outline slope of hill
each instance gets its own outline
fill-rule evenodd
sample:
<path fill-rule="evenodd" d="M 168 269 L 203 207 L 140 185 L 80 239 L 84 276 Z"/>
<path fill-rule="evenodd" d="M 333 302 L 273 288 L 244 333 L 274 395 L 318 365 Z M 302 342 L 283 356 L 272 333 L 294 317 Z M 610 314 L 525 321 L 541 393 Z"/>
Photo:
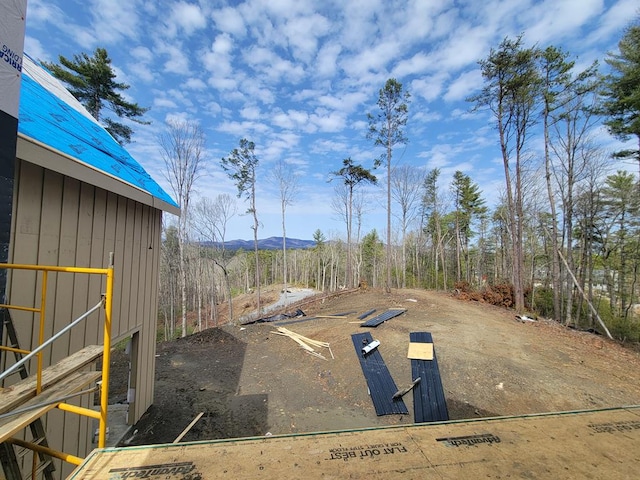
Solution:
<path fill-rule="evenodd" d="M 422 290 L 395 290 L 389 295 L 378 289 L 318 296 L 301 306 L 307 317 L 296 319 L 285 327 L 302 336 L 330 344 L 331 354 L 324 348 L 316 349 L 324 358 L 313 356 L 289 338 L 276 334 L 276 324 L 226 325 L 158 345 L 154 404 L 132 431 L 137 432 L 128 444 L 171 443 L 200 412 L 207 412 L 183 439 L 190 441 L 364 428 L 413 423 L 413 413 L 377 416 L 351 337 L 367 329 L 381 342 L 380 353 L 399 388 L 409 385 L 413 378 L 407 351 L 411 332 L 432 332 L 450 420 L 612 407 L 637 404 L 640 397 L 640 354 L 599 336 L 567 329 L 552 321 L 519 322 L 511 310 L 457 299 L 447 294 Z M 373 329 L 361 326 L 357 316 L 374 308 L 380 313 L 392 307 L 407 309 L 403 314 Z M 249 294 L 238 298 L 238 313 L 244 304 L 252 310 L 255 297 Z M 403 397 L 410 413 L 413 409 L 413 395 Z M 278 299 L 278 289 L 274 289 L 269 302 L 265 296 L 264 305 Z M 126 396 L 126 380 L 121 395 Z"/>

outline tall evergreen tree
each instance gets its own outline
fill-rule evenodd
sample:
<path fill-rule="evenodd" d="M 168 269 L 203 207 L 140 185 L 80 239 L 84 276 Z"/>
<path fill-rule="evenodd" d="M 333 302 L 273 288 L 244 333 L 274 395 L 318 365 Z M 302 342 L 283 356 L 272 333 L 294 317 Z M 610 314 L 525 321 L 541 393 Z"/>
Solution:
<path fill-rule="evenodd" d="M 611 134 L 622 140 L 635 139 L 637 147 L 616 152 L 615 156 L 619 158 L 626 158 L 635 160 L 640 167 L 640 19 L 636 19 L 635 23 L 628 27 L 623 37 L 618 44 L 618 53 L 610 53 L 606 60 L 612 71 L 606 79 L 605 95 L 609 98 L 604 104 L 605 112 L 608 117 L 606 124 Z"/>
<path fill-rule="evenodd" d="M 150 124 L 140 118 L 147 112 L 149 108 L 140 107 L 137 103 L 127 102 L 119 92 L 131 88 L 128 84 L 116 81 L 116 75 L 111 65 L 111 61 L 105 48 L 97 48 L 92 58 L 86 53 L 76 54 L 72 60 L 60 55 L 59 60 L 60 64 L 43 62 L 44 66 L 49 69 L 54 76 L 69 86 L 70 93 L 83 104 L 94 118 L 103 124 L 108 132 L 121 144 L 130 143 L 133 130 L 128 126 L 118 122 L 103 114 L 103 109 L 108 108 L 117 118 L 125 118 L 140 124 Z"/>
<path fill-rule="evenodd" d="M 447 285 L 442 226 L 442 218 L 443 216 L 437 182 L 441 172 L 439 168 L 434 168 L 429 172 L 425 178 L 423 186 L 422 209 L 424 230 L 431 235 L 433 248 L 434 280 L 434 286 L 438 289 L 439 264 L 439 260 L 442 265 L 443 277 L 443 289 L 446 289 Z"/>
<path fill-rule="evenodd" d="M 542 92 L 543 100 L 542 115 L 544 142 L 545 177 L 550 209 L 551 249 L 550 253 L 551 257 L 553 306 L 553 313 L 555 321 L 561 321 L 561 301 L 562 287 L 560 269 L 558 219 L 556 208 L 555 192 L 552 184 L 553 172 L 551 158 L 551 149 L 550 128 L 554 121 L 554 113 L 560 108 L 571 80 L 570 72 L 574 63 L 567 61 L 567 54 L 554 47 L 548 47 L 540 56 L 539 65 L 542 81 Z"/>
<path fill-rule="evenodd" d="M 387 169 L 387 230 L 386 253 L 386 291 L 390 293 L 391 283 L 391 165 L 393 148 L 400 144 L 406 144 L 408 140 L 404 132 L 408 117 L 408 103 L 411 95 L 403 89 L 403 85 L 394 78 L 389 78 L 385 84 L 384 88 L 380 89 L 377 104 L 380 110 L 377 115 L 368 114 L 369 126 L 369 132 L 368 137 L 374 140 L 376 146 L 383 146 L 386 150 L 376 162 L 377 167 L 385 162 Z"/>
<path fill-rule="evenodd" d="M 515 300 L 515 307 L 518 312 L 524 311 L 524 257 L 523 246 L 524 198 L 523 175 L 527 141 L 531 135 L 531 127 L 536 121 L 536 109 L 541 83 L 536 61 L 539 56 L 538 48 L 523 48 L 521 36 L 515 40 L 505 38 L 497 49 L 492 48 L 488 57 L 479 62 L 484 82 L 481 92 L 467 99 L 475 104 L 476 108 L 488 108 L 493 115 L 499 136 L 505 176 L 509 229 L 511 233 L 512 278 Z"/>
<path fill-rule="evenodd" d="M 255 143 L 244 138 L 239 141 L 239 147 L 232 150 L 229 156 L 221 158 L 221 164 L 223 169 L 236 184 L 239 198 L 243 196 L 249 201 L 249 207 L 247 213 L 251 214 L 253 218 L 253 222 L 252 229 L 254 233 L 255 277 L 255 284 L 257 296 L 257 313 L 259 316 L 261 312 L 260 297 L 260 267 L 258 248 L 258 235 L 257 233 L 259 225 L 256 207 L 256 171 L 259 162 L 254 152 L 255 148 Z"/>
<path fill-rule="evenodd" d="M 487 213 L 487 209 L 484 205 L 485 201 L 481 197 L 481 193 L 477 184 L 473 183 L 470 177 L 460 171 L 455 171 L 451 186 L 454 197 L 455 211 L 456 259 L 457 280 L 462 281 L 462 266 L 461 255 L 465 259 L 466 272 L 465 278 L 469 283 L 470 279 L 469 244 L 472 233 L 472 223 L 475 218 Z"/>

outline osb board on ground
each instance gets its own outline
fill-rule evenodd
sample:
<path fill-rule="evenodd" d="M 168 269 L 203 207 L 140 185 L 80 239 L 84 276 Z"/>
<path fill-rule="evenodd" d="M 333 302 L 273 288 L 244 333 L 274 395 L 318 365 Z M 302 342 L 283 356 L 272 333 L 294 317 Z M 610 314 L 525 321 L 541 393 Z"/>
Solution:
<path fill-rule="evenodd" d="M 270 478 L 287 479 L 312 478 L 335 479 L 351 478 L 386 479 L 534 478 L 539 479 L 628 479 L 637 478 L 640 465 L 640 405 L 626 408 L 522 417 L 508 417 L 459 422 L 402 426 L 353 431 L 259 438 L 101 450 L 95 450 L 70 478 L 116 480 L 130 478 L 197 480 Z"/>

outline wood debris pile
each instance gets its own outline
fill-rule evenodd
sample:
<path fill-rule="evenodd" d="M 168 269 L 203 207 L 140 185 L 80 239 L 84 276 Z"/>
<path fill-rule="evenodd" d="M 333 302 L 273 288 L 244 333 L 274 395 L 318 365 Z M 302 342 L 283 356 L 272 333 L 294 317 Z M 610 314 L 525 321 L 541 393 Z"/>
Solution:
<path fill-rule="evenodd" d="M 327 360 L 325 356 L 315 351 L 314 347 L 320 347 L 328 349 L 332 359 L 334 358 L 329 343 L 315 340 L 302 336 L 283 327 L 278 327 L 274 333 L 278 335 L 286 336 L 294 340 L 306 352 L 311 355 Z"/>

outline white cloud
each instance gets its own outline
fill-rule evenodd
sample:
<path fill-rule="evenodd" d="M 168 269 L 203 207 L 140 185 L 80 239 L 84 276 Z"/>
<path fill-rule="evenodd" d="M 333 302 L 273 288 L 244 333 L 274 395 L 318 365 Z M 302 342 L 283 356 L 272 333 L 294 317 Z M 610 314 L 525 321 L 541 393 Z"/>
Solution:
<path fill-rule="evenodd" d="M 389 40 L 380 42 L 371 48 L 363 50 L 356 54 L 345 58 L 341 63 L 342 68 L 350 76 L 355 79 L 361 78 L 370 72 L 376 73 L 381 72 L 383 73 L 387 71 L 387 64 L 398 57 L 398 52 L 402 50 L 401 45 L 394 40 Z"/>
<path fill-rule="evenodd" d="M 324 36 L 329 32 L 331 25 L 329 21 L 321 15 L 317 14 L 308 16 L 298 17 L 288 20 L 283 27 L 284 34 L 288 37 L 288 41 L 294 57 L 307 63 L 315 56 L 318 48 L 318 40 Z"/>
<path fill-rule="evenodd" d="M 368 99 L 368 95 L 360 91 L 355 92 L 342 92 L 335 96 L 331 95 L 323 95 L 317 98 L 318 103 L 323 106 L 327 107 L 331 109 L 339 110 L 350 113 L 354 111 Z"/>
<path fill-rule="evenodd" d="M 217 27 L 222 32 L 235 35 L 241 37 L 246 34 L 246 28 L 242 17 L 239 11 L 231 7 L 226 7 L 222 9 L 213 11 L 212 16 Z"/>
<path fill-rule="evenodd" d="M 310 115 L 310 122 L 317 126 L 318 130 L 324 132 L 340 132 L 345 128 L 346 122 L 345 116 L 342 112 L 332 111 L 328 111 L 324 109 L 317 109 L 314 113 Z"/>
<path fill-rule="evenodd" d="M 598 16 L 603 10 L 603 0 L 565 0 L 561 1 L 551 0 L 534 5 L 525 11 L 520 18 L 524 22 L 529 26 L 525 29 L 527 42 L 543 44 L 555 43 L 560 39 L 570 36 L 592 18 Z"/>
<path fill-rule="evenodd" d="M 400 60 L 394 68 L 393 71 L 394 76 L 402 78 L 402 77 L 406 76 L 419 74 L 435 68 L 433 57 L 421 51 L 413 55 L 407 59 Z"/>
<path fill-rule="evenodd" d="M 198 78 L 190 78 L 184 82 L 183 85 L 186 89 L 201 91 L 207 89 L 207 86 L 205 82 Z"/>
<path fill-rule="evenodd" d="M 29 54 L 33 59 L 38 60 L 45 61 L 58 60 L 56 59 L 49 58 L 48 55 L 47 50 L 42 46 L 41 42 L 34 38 L 26 35 L 25 39 L 24 48 L 25 53 Z"/>
<path fill-rule="evenodd" d="M 285 80 L 289 83 L 297 83 L 306 75 L 303 66 L 282 58 L 273 51 L 263 47 L 254 46 L 248 49 L 244 54 L 244 60 L 254 70 L 273 82 Z"/>
<path fill-rule="evenodd" d="M 257 134 L 262 134 L 267 132 L 269 128 L 266 124 L 250 121 L 241 122 L 233 121 L 222 121 L 217 128 L 218 131 L 232 135 L 238 138 L 248 138 L 253 137 Z"/>
<path fill-rule="evenodd" d="M 244 118 L 250 120 L 259 120 L 261 116 L 261 112 L 259 108 L 255 106 L 249 106 L 242 108 L 239 113 Z"/>
<path fill-rule="evenodd" d="M 231 100 L 238 100 L 243 98 L 243 96 L 237 92 L 238 85 L 238 81 L 232 78 L 225 78 L 213 76 L 208 79 L 207 83 L 216 90 L 225 91 L 226 99 Z M 228 91 L 234 92 L 231 96 Z"/>
<path fill-rule="evenodd" d="M 265 104 L 271 104 L 276 101 L 276 97 L 273 91 L 263 85 L 256 79 L 247 79 L 238 86 L 251 101 L 260 101 Z"/>
<path fill-rule="evenodd" d="M 154 73 L 151 68 L 142 63 L 134 63 L 130 65 L 129 64 L 128 69 L 132 75 L 143 82 L 148 83 L 152 83 L 156 79 L 156 75 Z"/>
<path fill-rule="evenodd" d="M 402 38 L 404 42 L 411 43 L 424 38 L 434 39 L 442 35 L 441 29 L 436 26 L 443 23 L 442 16 L 453 16 L 451 5 L 448 0 L 432 0 L 428 1 L 418 0 L 412 0 L 407 2 L 406 8 L 397 8 L 395 14 L 398 18 L 397 22 L 401 25 L 397 30 L 398 35 Z M 451 8 L 449 12 L 445 10 Z"/>
<path fill-rule="evenodd" d="M 141 31 L 138 14 L 139 8 L 139 2 L 136 0 L 90 0 L 90 4 L 92 15 L 91 30 L 91 34 L 95 39 L 98 44 L 106 44 L 117 43 L 125 39 L 137 39 Z"/>
<path fill-rule="evenodd" d="M 43 0 L 29 0 L 27 11 L 27 21 L 29 26 L 42 27 L 48 23 L 54 25 L 62 23 L 62 22 L 65 17 L 63 10 L 49 1 Z"/>
<path fill-rule="evenodd" d="M 476 69 L 460 75 L 450 84 L 444 97 L 445 101 L 452 101 L 463 100 L 482 86 L 483 80 L 482 75 L 479 69 Z"/>
<path fill-rule="evenodd" d="M 173 5 L 172 9 L 171 22 L 169 27 L 172 34 L 171 36 L 175 35 L 180 28 L 187 36 L 191 35 L 196 31 L 205 27 L 206 25 L 206 18 L 199 6 L 195 4 L 188 3 L 183 1 L 179 1 Z"/>
<path fill-rule="evenodd" d="M 487 55 L 490 47 L 491 42 L 495 33 L 484 26 L 478 26 L 474 27 L 466 26 L 460 26 L 451 35 L 444 45 L 441 46 L 434 55 L 433 62 L 437 69 L 446 71 L 463 69 L 475 64 L 479 60 Z"/>
<path fill-rule="evenodd" d="M 622 36 L 624 28 L 628 26 L 630 21 L 637 16 L 640 11 L 637 0 L 619 0 L 611 8 L 598 17 L 595 30 L 589 33 L 583 40 L 591 44 L 598 42 L 612 35 Z"/>
<path fill-rule="evenodd" d="M 316 73 L 318 76 L 327 78 L 332 77 L 337 73 L 338 69 L 337 65 L 339 56 L 343 48 L 337 43 L 327 43 L 321 47 L 316 56 L 315 65 Z"/>
<path fill-rule="evenodd" d="M 159 45 L 157 49 L 158 52 L 163 54 L 169 58 L 164 61 L 163 68 L 165 73 L 171 73 L 181 75 L 188 75 L 190 67 L 188 56 L 184 55 L 184 51 L 178 43 L 172 42 L 174 43 L 167 43 Z"/>
<path fill-rule="evenodd" d="M 150 49 L 144 46 L 138 46 L 130 50 L 131 56 L 137 60 L 145 63 L 149 63 L 154 60 L 154 56 Z"/>
<path fill-rule="evenodd" d="M 230 34 L 224 33 L 216 36 L 209 50 L 202 55 L 201 60 L 207 70 L 214 73 L 217 76 L 222 77 L 230 75 L 233 71 L 232 66 L 234 44 Z"/>
<path fill-rule="evenodd" d="M 412 115 L 411 114 L 411 119 L 412 123 L 416 123 L 420 124 L 423 123 L 427 123 L 437 121 L 442 119 L 442 114 L 439 112 L 426 109 L 422 109 Z"/>
<path fill-rule="evenodd" d="M 174 109 L 178 107 L 177 103 L 169 99 L 156 97 L 153 104 L 154 108 Z"/>
<path fill-rule="evenodd" d="M 343 4 L 344 10 L 341 14 L 340 19 L 343 23 L 341 42 L 347 50 L 356 51 L 370 46 L 373 39 L 377 38 L 378 28 L 375 21 L 377 15 L 381 14 L 383 10 L 381 0 L 353 0 Z M 382 14 L 381 18 L 385 18 Z"/>
<path fill-rule="evenodd" d="M 443 89 L 443 85 L 447 77 L 447 73 L 441 73 L 439 74 L 414 80 L 410 83 L 410 93 L 414 96 L 423 98 L 428 101 L 432 101 L 439 97 Z"/>

